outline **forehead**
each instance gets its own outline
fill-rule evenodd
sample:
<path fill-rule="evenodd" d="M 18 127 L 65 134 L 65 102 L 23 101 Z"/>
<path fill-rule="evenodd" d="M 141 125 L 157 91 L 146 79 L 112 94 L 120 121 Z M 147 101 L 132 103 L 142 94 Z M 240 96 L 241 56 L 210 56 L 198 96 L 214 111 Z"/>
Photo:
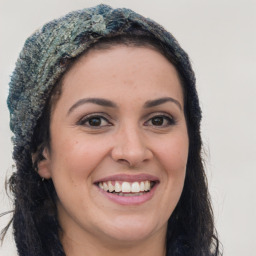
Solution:
<path fill-rule="evenodd" d="M 166 92 L 173 90 L 179 99 L 183 101 L 183 95 L 180 80 L 176 70 L 169 60 L 153 47 L 141 46 L 134 46 L 116 45 L 106 49 L 93 49 L 82 55 L 65 75 L 63 81 L 63 93 L 71 95 L 81 96 L 82 92 L 88 97 L 99 96 L 103 97 L 108 96 L 114 97 L 114 94 L 125 93 L 127 97 L 134 97 L 136 93 L 142 93 L 146 96 L 149 92 L 152 94 L 160 94 L 154 96 L 162 96 Z"/>

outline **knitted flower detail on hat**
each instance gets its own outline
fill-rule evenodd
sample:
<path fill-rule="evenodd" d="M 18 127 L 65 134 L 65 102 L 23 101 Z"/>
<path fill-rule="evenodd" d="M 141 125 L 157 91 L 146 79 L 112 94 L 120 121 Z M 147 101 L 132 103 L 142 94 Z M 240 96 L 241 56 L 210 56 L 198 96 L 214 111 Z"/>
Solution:
<path fill-rule="evenodd" d="M 96 32 L 103 32 L 106 28 L 106 24 L 104 23 L 104 19 L 102 15 L 93 15 L 91 21 L 92 19 L 93 26 L 92 24 L 92 29 Z"/>

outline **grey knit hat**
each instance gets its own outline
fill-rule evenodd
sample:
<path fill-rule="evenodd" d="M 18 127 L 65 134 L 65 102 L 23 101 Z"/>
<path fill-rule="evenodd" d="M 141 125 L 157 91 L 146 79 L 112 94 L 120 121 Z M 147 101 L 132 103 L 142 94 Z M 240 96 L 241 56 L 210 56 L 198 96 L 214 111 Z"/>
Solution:
<path fill-rule="evenodd" d="M 14 134 L 13 138 L 14 148 L 14 159 L 22 162 L 27 156 L 31 154 L 31 143 L 34 130 L 38 120 L 42 114 L 44 108 L 52 89 L 58 80 L 66 70 L 66 66 L 62 65 L 63 61 L 78 56 L 101 38 L 129 33 L 129 29 L 136 26 L 149 33 L 163 44 L 170 48 L 175 58 L 175 61 L 179 67 L 179 72 L 181 72 L 189 85 L 188 89 L 193 99 L 193 107 L 197 118 L 196 122 L 200 123 L 200 109 L 195 88 L 195 78 L 187 55 L 179 45 L 175 38 L 162 27 L 153 21 L 142 16 L 128 9 L 114 9 L 105 5 L 99 5 L 95 7 L 72 12 L 61 18 L 50 22 L 37 31 L 31 36 L 27 40 L 21 52 L 14 71 L 11 78 L 8 102 L 7 100 L 10 113 L 10 127 Z"/>

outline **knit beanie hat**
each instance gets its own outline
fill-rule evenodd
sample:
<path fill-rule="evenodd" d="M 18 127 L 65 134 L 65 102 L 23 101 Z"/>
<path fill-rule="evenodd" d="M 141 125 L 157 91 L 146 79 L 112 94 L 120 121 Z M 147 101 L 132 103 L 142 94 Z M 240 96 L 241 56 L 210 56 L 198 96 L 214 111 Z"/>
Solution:
<path fill-rule="evenodd" d="M 61 18 L 49 22 L 27 39 L 18 59 L 10 83 L 9 96 L 7 101 L 10 114 L 10 127 L 13 133 L 14 152 L 13 156 L 16 162 L 22 163 L 29 156 L 31 156 L 31 146 L 34 130 L 41 115 L 51 92 L 56 83 L 64 73 L 67 67 L 63 63 L 65 60 L 74 58 L 78 56 L 101 38 L 127 34 L 131 28 L 136 27 L 151 34 L 154 39 L 158 40 L 169 48 L 175 59 L 176 67 L 186 81 L 186 90 L 190 100 L 190 105 L 192 116 L 191 120 L 198 129 L 201 115 L 197 94 L 195 87 L 195 78 L 187 55 L 173 36 L 157 23 L 134 12 L 128 9 L 113 9 L 106 5 L 99 5 L 95 7 L 72 12 Z"/>

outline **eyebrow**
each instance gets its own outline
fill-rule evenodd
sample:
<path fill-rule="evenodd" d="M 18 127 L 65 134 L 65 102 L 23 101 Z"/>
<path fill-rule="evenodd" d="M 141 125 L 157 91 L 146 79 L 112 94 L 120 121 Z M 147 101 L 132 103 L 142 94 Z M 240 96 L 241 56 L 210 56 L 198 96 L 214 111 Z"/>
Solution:
<path fill-rule="evenodd" d="M 84 98 L 79 100 L 74 104 L 72 105 L 68 111 L 68 115 L 75 109 L 80 106 L 87 103 L 91 103 L 102 106 L 106 107 L 117 108 L 117 105 L 113 102 L 109 100 L 101 98 Z M 153 100 L 146 101 L 143 107 L 145 108 L 149 108 L 157 106 L 163 104 L 167 102 L 171 102 L 176 104 L 179 108 L 181 111 L 182 109 L 182 107 L 179 101 L 170 97 L 163 97 L 165 98 L 161 98 Z"/>
<path fill-rule="evenodd" d="M 157 106 L 163 104 L 167 102 L 171 102 L 175 104 L 179 107 L 180 110 L 182 110 L 182 106 L 180 102 L 177 100 L 173 98 L 169 97 L 165 97 L 161 98 L 153 100 L 146 101 L 144 105 L 144 108 L 149 108 Z"/>
<path fill-rule="evenodd" d="M 86 103 L 91 103 L 96 104 L 102 106 L 116 108 L 117 106 L 116 104 L 111 101 L 105 99 L 99 98 L 83 98 L 78 101 L 73 105 L 71 107 L 68 111 L 68 114 L 70 114 L 73 110 L 82 105 Z"/>

